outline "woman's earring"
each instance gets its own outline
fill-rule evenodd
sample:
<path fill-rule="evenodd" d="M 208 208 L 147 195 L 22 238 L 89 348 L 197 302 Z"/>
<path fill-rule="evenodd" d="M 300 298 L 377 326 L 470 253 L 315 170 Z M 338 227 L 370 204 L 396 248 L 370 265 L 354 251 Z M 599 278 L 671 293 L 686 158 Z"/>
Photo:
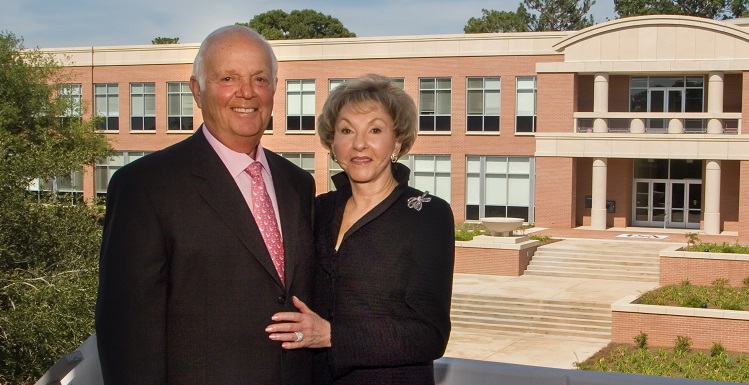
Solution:
<path fill-rule="evenodd" d="M 338 163 L 337 157 L 336 156 L 334 152 L 331 152 L 331 158 L 334 162 Z"/>
<path fill-rule="evenodd" d="M 392 153 L 390 158 L 392 163 L 395 163 L 398 159 L 397 160 L 397 155 L 394 153 Z"/>

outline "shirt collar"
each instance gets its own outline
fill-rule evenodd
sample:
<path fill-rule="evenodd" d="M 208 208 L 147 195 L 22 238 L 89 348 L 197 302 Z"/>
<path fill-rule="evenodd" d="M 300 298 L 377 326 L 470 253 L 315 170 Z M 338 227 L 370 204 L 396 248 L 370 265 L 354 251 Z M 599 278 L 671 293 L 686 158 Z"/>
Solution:
<path fill-rule="evenodd" d="M 234 151 L 226 146 L 213 136 L 207 128 L 203 124 L 202 131 L 211 146 L 218 155 L 232 176 L 235 178 L 243 173 L 252 162 L 257 161 L 261 163 L 266 171 L 269 173 L 270 169 L 262 147 L 259 142 L 256 149 L 256 156 L 254 160 L 247 154 Z"/>

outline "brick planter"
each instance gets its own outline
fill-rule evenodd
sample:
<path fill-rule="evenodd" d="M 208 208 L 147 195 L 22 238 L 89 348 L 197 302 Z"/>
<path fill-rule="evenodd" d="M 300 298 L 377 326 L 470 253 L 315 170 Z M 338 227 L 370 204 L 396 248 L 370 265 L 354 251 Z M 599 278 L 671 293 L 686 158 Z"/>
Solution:
<path fill-rule="evenodd" d="M 479 274 L 505 276 L 519 276 L 523 274 L 537 248 L 542 243 L 530 240 L 517 243 L 497 243 L 487 240 L 491 237 L 477 237 L 472 241 L 456 241 L 455 254 L 455 273 Z"/>
<path fill-rule="evenodd" d="M 749 254 L 712 253 L 706 252 L 691 252 L 681 251 L 679 246 L 675 246 L 660 252 L 660 278 L 659 282 L 660 286 L 679 284 L 686 280 L 695 285 L 711 285 L 714 280 L 721 278 L 729 279 L 731 286 L 743 286 L 742 281 L 749 276 Z"/>
<path fill-rule="evenodd" d="M 691 338 L 693 348 L 704 349 L 710 349 L 714 342 L 718 342 L 729 351 L 749 353 L 749 311 L 739 311 L 677 307 L 637 304 L 637 295 L 632 295 L 612 304 L 612 342 L 619 343 L 633 344 L 635 336 L 643 332 L 647 333 L 649 346 L 673 348 L 678 335 Z"/>

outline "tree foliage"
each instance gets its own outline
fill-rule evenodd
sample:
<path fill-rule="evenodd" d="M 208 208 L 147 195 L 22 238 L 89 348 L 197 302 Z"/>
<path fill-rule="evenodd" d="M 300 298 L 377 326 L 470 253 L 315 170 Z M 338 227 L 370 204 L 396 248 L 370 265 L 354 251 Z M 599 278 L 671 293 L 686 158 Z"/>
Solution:
<path fill-rule="evenodd" d="M 152 44 L 156 45 L 165 44 L 178 44 L 179 42 L 179 37 L 174 37 L 172 38 L 168 37 L 157 37 L 152 40 Z"/>
<path fill-rule="evenodd" d="M 0 214 L 0 333 L 0 384 L 30 384 L 63 355 L 75 349 L 93 330 L 93 299 L 96 295 L 98 254 L 101 233 L 96 206 L 84 205 L 70 205 L 71 200 L 52 194 L 40 201 L 29 193 L 28 186 L 33 179 L 65 175 L 110 152 L 105 137 L 96 133 L 94 122 L 80 119 L 63 119 L 73 107 L 70 100 L 56 97 L 56 92 L 66 79 L 65 73 L 53 57 L 38 50 L 26 50 L 21 39 L 9 32 L 0 32 Z"/>
<path fill-rule="evenodd" d="M 531 18 L 524 7 L 520 5 L 516 12 L 511 12 L 482 9 L 482 18 L 470 18 L 464 29 L 464 33 L 480 33 L 503 32 L 525 32 L 529 31 Z"/>
<path fill-rule="evenodd" d="M 515 12 L 499 11 L 482 9 L 482 18 L 470 18 L 464 29 L 464 33 L 513 32 L 538 31 L 556 31 L 579 30 L 594 24 L 593 16 L 588 14 L 592 5 L 595 4 L 595 0 L 523 0 Z"/>
<path fill-rule="evenodd" d="M 749 4 L 749 0 L 614 0 L 615 11 L 619 17 L 625 17 L 645 15 L 665 14 L 694 16 L 712 19 L 722 19 L 749 16 L 747 11 Z"/>
<path fill-rule="evenodd" d="M 253 29 L 269 40 L 296 39 L 330 38 L 345 37 L 355 37 L 356 35 L 343 26 L 339 20 L 331 16 L 309 9 L 293 10 L 288 14 L 282 10 L 273 10 L 254 16 L 248 23 L 235 23 L 238 25 L 244 25 Z"/>

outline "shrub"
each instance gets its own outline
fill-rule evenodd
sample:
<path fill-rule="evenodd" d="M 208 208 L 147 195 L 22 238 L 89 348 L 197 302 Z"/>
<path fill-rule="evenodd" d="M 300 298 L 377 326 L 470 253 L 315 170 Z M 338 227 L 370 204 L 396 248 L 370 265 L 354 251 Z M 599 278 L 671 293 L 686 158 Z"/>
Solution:
<path fill-rule="evenodd" d="M 677 336 L 674 348 L 674 352 L 678 354 L 683 354 L 687 353 L 691 350 L 692 342 L 691 338 L 687 336 Z"/>
<path fill-rule="evenodd" d="M 638 335 L 634 337 L 635 346 L 640 349 L 647 349 L 648 345 L 648 334 L 641 331 Z"/>
<path fill-rule="evenodd" d="M 539 241 L 543 243 L 547 243 L 551 240 L 551 236 L 543 235 L 544 236 L 536 235 L 529 235 L 529 239 Z"/>
<path fill-rule="evenodd" d="M 715 357 L 725 353 L 725 348 L 718 342 L 714 342 L 710 350 L 710 355 L 711 357 Z"/>
<path fill-rule="evenodd" d="M 488 231 L 482 224 L 461 223 L 459 227 L 456 228 L 455 233 L 455 241 L 468 241 L 472 240 L 475 236 L 484 235 L 488 233 Z"/>

